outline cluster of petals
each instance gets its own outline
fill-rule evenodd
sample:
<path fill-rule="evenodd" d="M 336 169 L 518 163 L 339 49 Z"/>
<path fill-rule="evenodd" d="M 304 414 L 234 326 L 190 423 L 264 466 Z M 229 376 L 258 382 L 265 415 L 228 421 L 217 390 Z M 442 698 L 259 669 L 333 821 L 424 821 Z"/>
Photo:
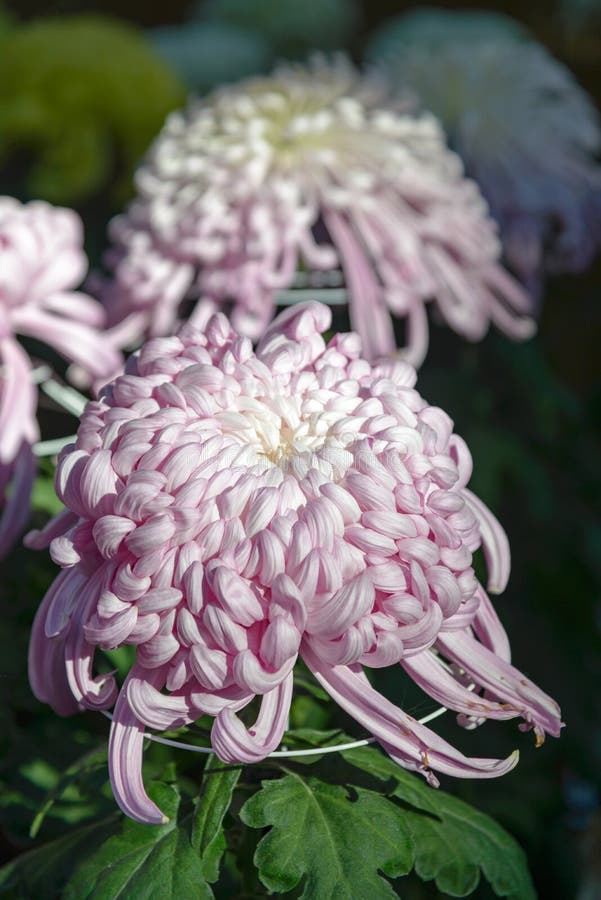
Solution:
<path fill-rule="evenodd" d="M 400 360 L 373 365 L 362 358 L 357 334 L 337 334 L 326 344 L 321 334 L 330 324 L 330 309 L 315 302 L 291 308 L 273 322 L 254 353 L 250 340 L 235 333 L 221 312 L 212 317 L 204 334 L 187 324 L 176 337 L 151 339 L 129 362 L 125 371 L 84 411 L 76 442 L 62 452 L 56 476 L 57 492 L 67 508 L 42 531 L 29 536 L 30 546 L 47 546 L 62 570 L 38 609 L 28 656 L 33 693 L 60 713 L 114 707 L 108 763 L 116 799 L 126 814 L 143 822 L 162 822 L 162 813 L 144 792 L 141 768 L 144 729 L 173 729 L 212 715 L 211 748 L 227 763 L 259 762 L 279 745 L 287 725 L 296 659 L 300 656 L 329 694 L 401 764 L 437 783 L 432 770 L 461 777 L 492 777 L 508 771 L 517 760 L 469 758 L 374 691 L 362 668 L 399 664 L 433 698 L 458 712 L 468 728 L 484 719 L 521 717 L 541 742 L 545 733 L 559 734 L 558 706 L 511 665 L 507 637 L 472 567 L 472 553 L 482 546 L 488 560 L 491 590 L 502 590 L 509 574 L 507 537 L 489 511 L 466 487 L 472 467 L 469 452 L 444 411 L 426 404 L 414 387 L 416 370 Z M 112 674 L 96 674 L 94 649 L 135 645 L 135 661 L 120 689 Z M 248 729 L 236 713 L 260 696 L 257 721 Z"/>
<path fill-rule="evenodd" d="M 461 156 L 468 175 L 477 182 L 499 225 L 506 261 L 533 293 L 538 293 L 544 271 L 579 271 L 587 266 L 599 248 L 601 237 L 601 129 L 594 105 L 568 69 L 508 18 L 494 14 L 436 10 L 410 13 L 389 24 L 374 36 L 369 53 L 371 60 L 382 59 L 386 73 L 394 83 L 415 91 L 424 107 L 440 118 L 454 150 Z"/>
<path fill-rule="evenodd" d="M 27 520 L 30 492 L 35 472 L 32 447 L 38 436 L 36 417 L 36 392 L 30 359 L 18 340 L 16 335 L 25 335 L 49 345 L 68 360 L 81 366 L 95 378 L 109 378 L 119 367 L 120 355 L 102 339 L 100 332 L 104 319 L 102 307 L 90 297 L 73 290 L 81 281 L 87 269 L 80 219 L 72 211 L 53 207 L 43 202 L 22 203 L 10 197 L 0 197 L 0 503 L 5 496 L 0 527 L 0 557 L 8 550 Z"/>
<path fill-rule="evenodd" d="M 446 323 L 468 339 L 481 340 L 491 321 L 516 339 L 531 335 L 530 299 L 498 262 L 500 248 L 495 225 L 476 184 L 464 177 L 460 159 L 448 149 L 439 123 L 429 114 L 412 112 L 409 101 L 393 99 L 382 79 L 360 75 L 343 56 L 330 63 L 318 57 L 308 66 L 281 66 L 270 77 L 254 78 L 217 90 L 205 100 L 193 102 L 187 111 L 172 113 L 137 174 L 137 195 L 126 213 L 111 222 L 112 246 L 106 261 L 114 276 L 103 288 L 104 300 L 121 339 L 170 333 L 184 301 L 193 305 L 192 321 L 204 325 L 208 310 L 231 309 L 233 325 L 242 334 L 256 340 L 272 317 L 278 291 L 291 285 L 300 266 L 311 271 L 342 270 L 348 292 L 352 327 L 362 338 L 364 356 L 371 361 L 397 352 L 391 313 L 406 321 L 405 358 L 416 366 L 424 359 L 428 343 L 426 303 L 434 300 Z"/>

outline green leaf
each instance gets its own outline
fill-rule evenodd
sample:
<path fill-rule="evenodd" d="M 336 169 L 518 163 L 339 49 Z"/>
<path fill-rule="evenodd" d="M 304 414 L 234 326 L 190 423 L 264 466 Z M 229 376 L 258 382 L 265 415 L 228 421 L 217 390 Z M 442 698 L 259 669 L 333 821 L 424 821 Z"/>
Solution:
<path fill-rule="evenodd" d="M 233 793 L 241 773 L 241 768 L 226 765 L 215 756 L 211 756 L 206 764 L 200 793 L 194 812 L 191 842 L 194 849 L 200 854 L 205 878 L 212 883 L 218 881 L 220 861 L 226 848 L 226 843 L 223 827 L 223 820 L 230 806 Z"/>
<path fill-rule="evenodd" d="M 285 893 L 295 888 L 305 876 L 302 898 L 306 900 L 354 900 L 368 896 L 371 900 L 388 900 L 397 896 L 389 883 L 378 874 L 379 870 L 391 878 L 407 873 L 413 864 L 412 842 L 401 809 L 373 791 L 357 789 L 353 800 L 345 787 L 326 784 L 312 777 L 290 772 L 279 780 L 262 782 L 262 788 L 246 802 L 240 813 L 243 822 L 253 828 L 272 827 L 256 847 L 255 862 L 262 882 L 271 891 Z"/>
<path fill-rule="evenodd" d="M 180 798 L 176 787 L 156 782 L 149 790 L 150 795 L 170 819 L 167 824 L 160 826 L 144 825 L 124 818 L 121 833 L 111 837 L 90 857 L 81 864 L 69 882 L 63 896 L 64 900 L 115 900 L 129 898 L 140 900 L 161 897 L 184 897 L 188 900 L 211 900 L 213 894 L 205 879 L 200 857 L 192 846 L 186 820 L 190 816 L 178 820 Z"/>
<path fill-rule="evenodd" d="M 101 821 L 71 831 L 64 836 L 21 855 L 0 870 L 0 895 L 18 898 L 34 897 L 38 900 L 53 900 L 58 896 L 62 896 L 62 889 L 74 866 L 74 861 L 91 851 L 107 838 L 113 832 L 120 818 L 115 814 Z"/>
<path fill-rule="evenodd" d="M 442 791 L 431 788 L 419 778 L 403 769 L 376 749 L 361 748 L 342 752 L 344 759 L 352 765 L 391 785 L 388 794 L 402 801 L 406 808 L 405 821 L 413 836 L 415 847 L 415 871 L 424 880 L 434 879 L 439 890 L 448 896 L 463 897 L 472 893 L 477 887 L 481 870 L 497 895 L 515 900 L 533 900 L 536 896 L 529 873 L 525 854 L 516 841 L 494 820 L 462 801 Z"/>
<path fill-rule="evenodd" d="M 52 515 L 55 515 L 63 509 L 63 505 L 56 494 L 53 477 L 49 477 L 42 475 L 35 479 L 32 491 L 31 504 L 33 509 Z"/>
<path fill-rule="evenodd" d="M 38 811 L 31 826 L 30 833 L 31 838 L 36 837 L 46 816 L 58 800 L 79 780 L 99 770 L 104 770 L 106 766 L 107 753 L 106 746 L 104 746 L 90 751 L 70 765 L 54 784 L 50 785 L 46 798 L 42 806 Z"/>

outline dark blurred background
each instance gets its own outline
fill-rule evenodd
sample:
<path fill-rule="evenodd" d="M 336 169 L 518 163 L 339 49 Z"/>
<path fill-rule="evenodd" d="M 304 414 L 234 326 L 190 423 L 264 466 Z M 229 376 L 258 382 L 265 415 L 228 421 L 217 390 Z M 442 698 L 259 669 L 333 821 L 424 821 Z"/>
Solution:
<path fill-rule="evenodd" d="M 519 346 L 493 332 L 479 345 L 468 345 L 448 329 L 433 324 L 430 354 L 420 374 L 420 392 L 449 411 L 474 454 L 474 489 L 491 506 L 509 533 L 514 566 L 508 590 L 495 603 L 511 637 L 516 664 L 561 703 L 566 726 L 560 741 L 549 740 L 543 749 L 535 751 L 532 740 L 498 724 L 470 734 L 463 740 L 471 755 L 500 754 L 519 743 L 523 758 L 518 769 L 499 782 L 457 782 L 443 785 L 498 818 L 525 846 L 542 900 L 594 900 L 601 897 L 601 657 L 599 640 L 601 625 L 601 362 L 601 261 L 582 274 L 548 279 L 537 338 Z M 39 560 L 19 550 L 7 586 L 15 600 L 2 616 L 1 637 L 11 675 L 2 685 L 7 748 L 0 774 L 3 786 L 0 804 L 5 859 L 26 846 L 31 786 L 22 768 L 40 749 L 32 746 L 32 721 L 41 722 L 37 739 L 46 745 L 55 764 L 76 754 L 77 736 L 69 747 L 70 725 L 41 712 L 28 693 L 24 664 L 28 628 L 47 573 L 39 571 Z M 599 107 L 601 103 L 601 18 L 593 13 L 590 26 L 574 29 L 555 3 L 533 0 L 529 2 L 463 3 L 461 8 L 497 10 L 517 18 L 571 70 Z M 185 22 L 189 6 L 185 0 L 153 5 L 141 0 L 109 0 L 105 2 L 13 0 L 3 6 L 18 19 L 86 12 L 110 14 L 145 28 Z M 114 204 L 102 191 L 74 205 L 84 214 L 92 259 L 98 260 L 106 222 Z M 391 14 L 426 5 L 372 0 L 360 4 L 362 20 L 347 49 L 359 59 L 365 35 Z M 19 159 L 10 158 L 0 170 L 0 191 L 24 194 Z M 418 702 L 392 672 L 383 678 L 387 692 L 408 704 Z M 435 889 L 412 883 L 403 897 L 439 897 Z M 447 715 L 435 726 L 451 740 L 458 740 L 454 721 Z M 103 731 L 88 715 L 76 727 Z M 18 760 L 20 775 L 13 783 L 7 773 Z M 344 313 L 339 313 L 338 327 L 348 328 Z M 441 0 L 440 6 L 456 10 L 457 4 Z M 474 896 L 490 896 L 483 886 Z"/>

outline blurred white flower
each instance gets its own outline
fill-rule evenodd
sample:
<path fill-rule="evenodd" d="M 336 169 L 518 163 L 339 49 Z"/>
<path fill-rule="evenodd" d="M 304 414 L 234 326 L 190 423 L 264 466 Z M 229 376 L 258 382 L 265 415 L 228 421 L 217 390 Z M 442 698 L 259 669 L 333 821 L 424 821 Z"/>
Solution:
<path fill-rule="evenodd" d="M 491 320 L 516 339 L 532 334 L 528 297 L 498 263 L 499 247 L 495 225 L 475 184 L 464 178 L 460 159 L 448 150 L 438 122 L 429 114 L 418 114 L 390 99 L 381 80 L 362 76 L 342 57 L 332 64 L 316 59 L 310 67 L 283 66 L 268 78 L 253 79 L 215 91 L 205 102 L 194 102 L 188 111 L 171 115 L 137 175 L 138 195 L 126 213 L 112 222 L 113 249 L 107 261 L 115 274 L 104 293 L 112 324 L 130 339 L 171 332 L 178 318 L 182 299 L 204 299 L 194 316 L 198 325 L 214 307 L 232 304 L 233 327 L 251 338 L 259 337 L 275 311 L 276 292 L 291 285 L 299 265 L 309 270 L 343 269 L 349 296 L 351 323 L 361 336 L 365 355 L 370 359 L 397 352 L 390 311 L 407 321 L 407 358 L 417 365 L 424 358 L 428 341 L 425 303 L 434 299 L 446 323 L 468 339 L 481 340 Z"/>

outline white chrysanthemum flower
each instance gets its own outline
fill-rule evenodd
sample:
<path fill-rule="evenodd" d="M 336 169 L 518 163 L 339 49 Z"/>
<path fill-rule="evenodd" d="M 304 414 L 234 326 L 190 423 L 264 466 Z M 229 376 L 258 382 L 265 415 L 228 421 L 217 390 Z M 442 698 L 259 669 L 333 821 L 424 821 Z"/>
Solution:
<path fill-rule="evenodd" d="M 273 315 L 277 291 L 290 286 L 300 265 L 314 271 L 342 268 L 348 290 L 352 325 L 362 337 L 365 356 L 371 359 L 397 351 L 389 310 L 407 320 L 408 358 L 418 364 L 427 349 L 426 301 L 434 300 L 449 325 L 469 339 L 481 339 L 491 320 L 515 338 L 531 334 L 527 296 L 498 264 L 499 247 L 495 225 L 475 184 L 464 178 L 460 159 L 447 149 L 441 128 L 434 118 L 391 103 L 382 81 L 361 76 L 342 58 L 331 64 L 316 59 L 310 67 L 280 67 L 270 78 L 258 78 L 220 89 L 185 112 L 172 114 L 137 176 L 138 195 L 125 216 L 115 219 L 110 230 L 115 246 L 108 260 L 116 275 L 106 298 L 115 325 L 123 322 L 129 337 L 171 331 L 183 298 L 204 299 L 195 316 L 198 325 L 207 309 L 232 304 L 233 325 L 243 334 L 257 338 Z"/>
<path fill-rule="evenodd" d="M 585 267 L 597 251 L 601 230 L 601 169 L 595 159 L 601 149 L 601 131 L 596 110 L 570 72 L 541 46 L 530 39 L 519 24 L 496 14 L 438 11 L 415 12 L 393 20 L 373 36 L 366 53 L 371 61 L 380 59 L 395 84 L 415 91 L 424 107 L 440 118 L 453 148 L 461 155 L 467 171 L 478 183 L 500 227 L 506 258 L 511 266 L 534 292 L 538 289 L 543 271 L 576 271 Z"/>

